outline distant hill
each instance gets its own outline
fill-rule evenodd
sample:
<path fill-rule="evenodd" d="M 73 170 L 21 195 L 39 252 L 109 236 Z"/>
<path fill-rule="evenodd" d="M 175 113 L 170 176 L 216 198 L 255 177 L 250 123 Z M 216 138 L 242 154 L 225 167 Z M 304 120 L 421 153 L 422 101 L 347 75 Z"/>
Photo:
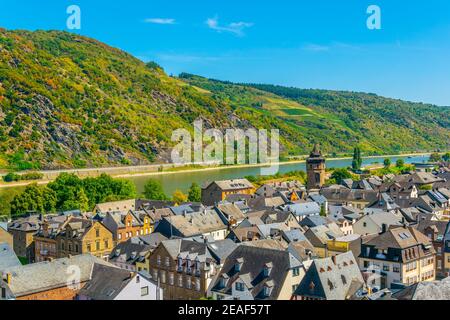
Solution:
<path fill-rule="evenodd" d="M 208 79 L 188 74 L 181 74 L 180 78 L 190 84 L 210 91 L 214 95 L 236 107 L 250 108 L 264 114 L 268 114 L 277 118 L 288 125 L 297 133 L 293 134 L 297 146 L 303 151 L 310 141 L 318 141 L 326 152 L 349 152 L 358 143 L 366 154 L 395 154 L 405 152 L 413 152 L 430 151 L 438 149 L 446 150 L 450 149 L 450 108 L 426 104 L 409 102 L 381 97 L 374 94 L 336 91 L 306 89 L 260 84 L 235 84 L 230 82 Z"/>
<path fill-rule="evenodd" d="M 306 90 L 260 85 L 238 85 L 185 74 L 178 78 L 170 77 L 155 63 L 145 63 L 124 52 L 92 39 L 60 31 L 9 31 L 0 28 L 0 168 L 19 169 L 49 169 L 135 165 L 167 161 L 170 154 L 172 130 L 180 128 L 192 128 L 192 122 L 200 116 L 209 128 L 280 128 L 284 154 L 306 154 L 315 142 L 321 143 L 326 152 L 350 152 L 356 143 L 360 143 L 364 151 L 374 153 L 387 153 L 444 148 L 449 149 L 450 131 L 448 112 L 443 108 L 427 105 L 409 103 L 363 94 Z"/>

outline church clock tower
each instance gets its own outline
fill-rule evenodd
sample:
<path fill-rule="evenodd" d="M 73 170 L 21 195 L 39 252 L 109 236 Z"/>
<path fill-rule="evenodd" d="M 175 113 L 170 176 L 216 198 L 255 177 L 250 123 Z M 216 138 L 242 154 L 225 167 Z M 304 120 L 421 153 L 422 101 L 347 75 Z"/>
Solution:
<path fill-rule="evenodd" d="M 306 161 L 307 173 L 307 189 L 309 190 L 320 189 L 325 183 L 326 168 L 325 159 L 322 155 L 321 151 L 319 150 L 319 146 L 316 144 L 314 148 L 309 157 Z"/>

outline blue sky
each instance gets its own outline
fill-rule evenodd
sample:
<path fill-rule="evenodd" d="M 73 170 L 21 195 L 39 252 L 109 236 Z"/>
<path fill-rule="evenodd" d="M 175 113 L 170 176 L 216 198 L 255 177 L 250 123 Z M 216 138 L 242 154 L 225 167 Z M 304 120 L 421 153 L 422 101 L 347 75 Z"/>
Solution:
<path fill-rule="evenodd" d="M 117 0 L 40 0 L 0 0 L 0 26 L 9 29 L 51 29 L 66 30 L 66 7 L 75 4 L 81 8 L 81 29 L 77 33 L 92 37 L 129 52 L 145 61 L 153 60 L 162 65 L 169 74 L 177 74 L 184 71 L 218 79 L 242 82 L 268 83 L 308 88 L 337 89 L 370 92 L 386 96 L 450 106 L 450 0 L 413 1 L 397 0 L 276 0 L 195 0 L 189 1 L 131 0 L 127 1 Z M 382 30 L 370 30 L 366 27 L 367 7 L 374 4 L 381 8 Z"/>

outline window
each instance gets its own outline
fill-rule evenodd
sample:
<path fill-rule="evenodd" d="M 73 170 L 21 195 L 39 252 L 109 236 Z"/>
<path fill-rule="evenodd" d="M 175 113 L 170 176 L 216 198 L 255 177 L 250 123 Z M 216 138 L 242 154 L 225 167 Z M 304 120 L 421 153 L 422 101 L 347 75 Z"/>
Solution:
<path fill-rule="evenodd" d="M 171 273 L 169 275 L 169 281 L 170 285 L 174 285 L 174 275 L 175 274 Z"/>
<path fill-rule="evenodd" d="M 293 276 L 295 277 L 300 275 L 300 268 L 294 268 L 293 271 Z"/>
<path fill-rule="evenodd" d="M 162 283 L 166 283 L 166 272 L 162 271 L 161 274 L 161 281 Z"/>
<path fill-rule="evenodd" d="M 159 254 L 157 257 L 157 265 L 161 265 L 161 257 Z"/>
<path fill-rule="evenodd" d="M 2 298 L 6 298 L 6 288 L 3 288 L 2 286 L 1 291 L 1 296 Z"/>
<path fill-rule="evenodd" d="M 118 235 L 118 239 L 121 240 L 122 239 L 122 235 L 120 232 Z"/>
<path fill-rule="evenodd" d="M 155 269 L 153 272 L 153 280 L 155 280 L 156 281 L 158 277 L 158 271 Z"/>
<path fill-rule="evenodd" d="M 79 245 L 77 244 L 75 244 L 75 252 L 78 253 L 79 251 Z"/>
<path fill-rule="evenodd" d="M 91 249 L 91 244 L 87 244 L 87 251 L 89 252 L 93 251 Z"/>
<path fill-rule="evenodd" d="M 200 279 L 198 278 L 196 278 L 196 290 L 199 291 L 201 290 L 201 286 Z"/>
<path fill-rule="evenodd" d="M 191 278 L 189 277 L 187 277 L 186 282 L 186 287 L 187 289 L 191 289 L 192 285 Z"/>
<path fill-rule="evenodd" d="M 244 284 L 240 282 L 237 282 L 235 286 L 236 290 L 239 291 L 244 291 Z"/>
<path fill-rule="evenodd" d="M 167 257 L 165 259 L 165 265 L 168 267 L 170 267 L 170 259 L 171 258 Z"/>
<path fill-rule="evenodd" d="M 270 288 L 265 286 L 263 289 L 263 296 L 268 297 L 270 296 L 270 290 L 271 292 Z"/>
<path fill-rule="evenodd" d="M 100 237 L 100 230 L 98 229 L 94 230 L 96 231 L 96 237 Z"/>
<path fill-rule="evenodd" d="M 400 273 L 400 266 L 396 265 L 394 265 L 393 268 L 393 272 L 396 273 Z"/>
<path fill-rule="evenodd" d="M 65 250 L 65 245 L 63 241 L 61 244 L 61 249 L 64 250 Z"/>
<path fill-rule="evenodd" d="M 96 251 L 99 251 L 100 249 L 100 242 L 97 241 L 96 244 Z"/>
<path fill-rule="evenodd" d="M 147 285 L 146 287 L 142 287 L 141 290 L 141 297 L 147 296 L 149 293 L 149 289 Z"/>
<path fill-rule="evenodd" d="M 136 276 L 136 283 L 140 283 L 140 276 Z"/>
<path fill-rule="evenodd" d="M 390 271 L 390 266 L 388 265 L 383 265 L 383 271 L 388 272 Z"/>
<path fill-rule="evenodd" d="M 178 278 L 178 285 L 179 287 L 183 287 L 183 277 L 180 275 Z"/>
<path fill-rule="evenodd" d="M 108 240 L 105 240 L 104 243 L 106 249 L 108 249 L 109 245 Z"/>

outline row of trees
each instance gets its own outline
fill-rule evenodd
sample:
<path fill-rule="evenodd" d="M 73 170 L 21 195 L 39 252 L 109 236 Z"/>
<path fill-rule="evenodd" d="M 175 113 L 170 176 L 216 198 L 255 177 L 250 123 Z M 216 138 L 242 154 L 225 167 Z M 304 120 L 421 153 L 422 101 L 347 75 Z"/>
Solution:
<path fill-rule="evenodd" d="M 51 213 L 59 211 L 81 210 L 83 212 L 90 211 L 99 203 L 129 199 L 137 197 L 136 187 L 132 181 L 123 179 L 114 179 L 110 176 L 105 174 L 95 178 L 91 178 L 81 179 L 74 174 L 62 173 L 55 181 L 50 183 L 46 186 L 41 186 L 34 184 L 27 186 L 23 192 L 15 196 L 11 202 L 11 216 L 17 216 L 30 212 Z M 196 202 L 201 202 L 201 189 L 198 184 L 193 183 L 189 190 L 187 195 L 179 190 L 175 191 L 171 199 L 178 204 L 189 201 Z M 171 200 L 164 192 L 160 183 L 155 180 L 150 180 L 145 186 L 144 194 L 145 198 L 153 200 Z"/>
<path fill-rule="evenodd" d="M 131 181 L 122 179 L 114 179 L 110 176 L 105 174 L 95 178 L 91 178 L 81 179 L 74 174 L 62 173 L 55 181 L 50 183 L 46 186 L 40 186 L 36 184 L 30 185 L 21 193 L 13 198 L 11 205 L 11 216 L 20 215 L 29 212 L 41 212 L 46 213 L 58 211 L 78 210 L 85 211 L 92 210 L 97 203 L 135 198 L 137 194 L 135 185 Z"/>
<path fill-rule="evenodd" d="M 146 199 L 157 200 L 162 200 L 164 201 L 171 200 L 178 204 L 189 201 L 194 202 L 201 202 L 201 190 L 200 186 L 196 183 L 192 183 L 192 184 L 188 191 L 188 194 L 184 194 L 181 190 L 176 190 L 173 194 L 171 199 L 165 194 L 162 186 L 158 181 L 150 179 L 144 187 L 144 195 Z"/>

